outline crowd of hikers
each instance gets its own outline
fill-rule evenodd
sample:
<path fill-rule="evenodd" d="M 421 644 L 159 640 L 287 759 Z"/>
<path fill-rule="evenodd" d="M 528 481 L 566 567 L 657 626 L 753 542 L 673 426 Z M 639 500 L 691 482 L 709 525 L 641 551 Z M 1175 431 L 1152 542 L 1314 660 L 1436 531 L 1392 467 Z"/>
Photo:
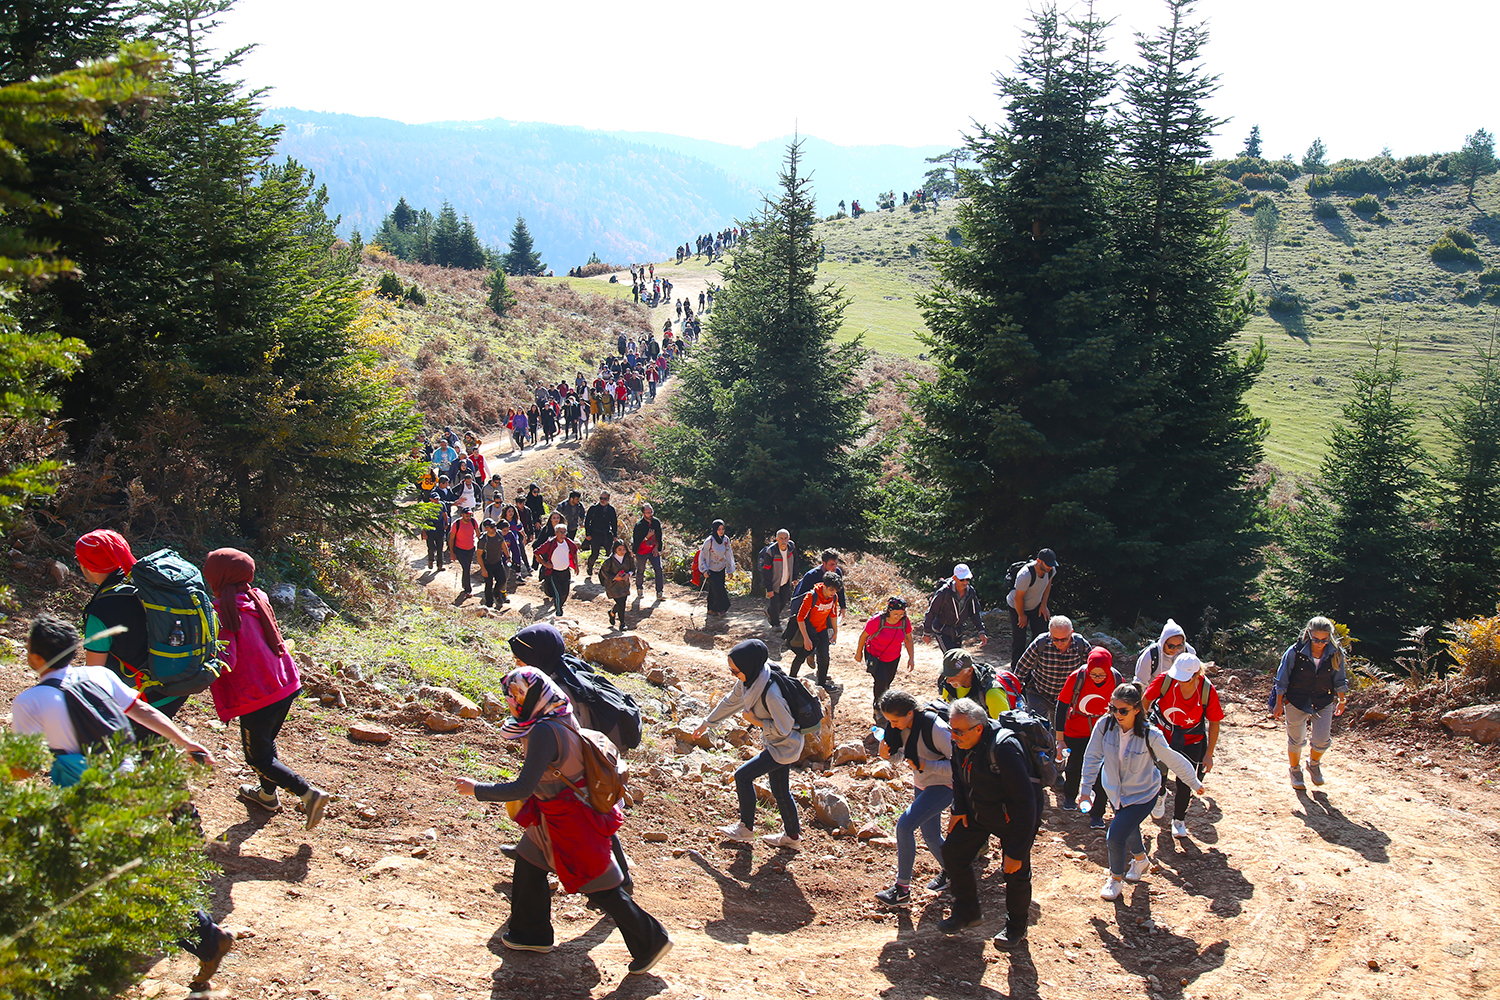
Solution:
<path fill-rule="evenodd" d="M 727 227 L 716 233 L 704 234 L 691 239 L 676 249 L 676 261 L 679 265 L 689 258 L 707 255 L 709 264 L 722 257 L 725 250 L 736 245 L 744 235 L 744 229 L 739 227 Z"/>

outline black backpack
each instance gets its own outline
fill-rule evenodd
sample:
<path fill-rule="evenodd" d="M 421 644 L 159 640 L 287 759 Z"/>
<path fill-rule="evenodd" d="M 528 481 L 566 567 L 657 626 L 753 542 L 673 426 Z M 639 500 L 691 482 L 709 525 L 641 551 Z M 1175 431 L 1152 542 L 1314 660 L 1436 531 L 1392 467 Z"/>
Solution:
<path fill-rule="evenodd" d="M 1031 560 L 1027 559 L 1012 563 L 1007 571 L 1005 579 L 1005 585 L 1007 593 L 1012 590 L 1016 589 L 1016 585 L 1019 574 L 1031 563 Z"/>
<path fill-rule="evenodd" d="M 772 683 L 777 685 L 793 717 L 795 727 L 805 735 L 815 732 L 821 727 L 824 715 L 820 700 L 798 680 L 785 674 L 775 665 L 768 664 L 765 668 L 770 675 L 767 685 L 762 691 L 762 704 L 766 703 L 766 691 Z"/>
<path fill-rule="evenodd" d="M 1001 713 L 995 720 L 1002 729 L 1002 733 L 996 737 L 997 742 L 1008 734 L 1017 738 L 1025 752 L 1033 782 L 1045 788 L 1055 786 L 1060 776 L 1055 758 L 1057 744 L 1052 730 L 1045 720 L 1025 709 L 1017 709 Z M 998 773 L 992 756 L 990 765 L 993 770 Z"/>
<path fill-rule="evenodd" d="M 933 737 L 933 732 L 936 720 L 940 719 L 946 723 L 950 718 L 949 703 L 939 700 L 933 700 L 918 709 L 913 724 L 914 733 L 919 725 L 923 725 L 921 736 L 933 754 L 938 754 Z"/>
<path fill-rule="evenodd" d="M 39 686 L 48 686 L 59 690 L 64 697 L 70 720 L 79 743 L 84 752 L 96 751 L 106 747 L 116 737 L 128 743 L 135 743 L 135 735 L 129 719 L 102 687 L 85 675 L 71 673 L 65 678 L 52 677 L 41 681 Z"/>
<path fill-rule="evenodd" d="M 595 730 L 606 733 L 618 733 L 622 752 L 639 746 L 642 736 L 642 721 L 640 709 L 632 696 L 619 690 L 607 677 L 595 672 L 587 662 L 566 653 L 563 658 L 565 664 L 571 668 L 571 676 L 565 673 L 557 679 L 570 698 L 588 709 Z"/>

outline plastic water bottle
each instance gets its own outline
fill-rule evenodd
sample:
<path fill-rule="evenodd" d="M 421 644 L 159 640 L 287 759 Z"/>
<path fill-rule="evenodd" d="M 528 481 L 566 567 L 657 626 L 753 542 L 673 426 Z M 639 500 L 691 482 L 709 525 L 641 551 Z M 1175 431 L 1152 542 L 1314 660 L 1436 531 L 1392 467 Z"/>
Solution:
<path fill-rule="evenodd" d="M 885 730 L 878 726 L 872 725 L 871 730 L 872 735 L 878 740 L 884 740 L 885 734 Z"/>
<path fill-rule="evenodd" d="M 174 626 L 168 637 L 168 645 L 176 647 L 185 645 L 186 641 L 185 633 L 180 619 L 174 621 Z"/>

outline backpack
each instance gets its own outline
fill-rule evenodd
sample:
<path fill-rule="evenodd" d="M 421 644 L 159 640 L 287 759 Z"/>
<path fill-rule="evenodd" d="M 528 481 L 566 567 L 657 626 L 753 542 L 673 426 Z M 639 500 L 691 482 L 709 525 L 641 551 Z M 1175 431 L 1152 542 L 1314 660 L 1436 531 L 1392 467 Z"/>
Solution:
<path fill-rule="evenodd" d="M 161 549 L 137 561 L 127 576 L 127 581 L 112 589 L 116 593 L 132 593 L 140 599 L 145 611 L 148 649 L 147 663 L 136 665 L 122 663 L 131 673 L 139 690 L 152 702 L 204 692 L 219 676 L 225 666 L 218 660 L 218 618 L 199 569 L 172 549 Z"/>
<path fill-rule="evenodd" d="M 1021 689 L 1019 679 L 1010 671 L 998 672 L 989 665 L 976 663 L 968 697 L 987 708 L 987 693 L 999 684 L 1008 694 L 1010 704 L 1020 707 L 1021 703 Z M 945 678 L 940 680 L 940 690 L 945 691 L 953 690 Z"/>
<path fill-rule="evenodd" d="M 938 754 L 933 737 L 933 733 L 937 719 L 947 722 L 950 716 L 948 703 L 940 700 L 933 700 L 918 709 L 917 716 L 912 725 L 915 730 L 919 720 L 926 723 L 921 732 L 923 740 L 934 755 Z"/>
<path fill-rule="evenodd" d="M 800 650 L 804 648 L 798 616 L 794 613 L 789 615 L 788 619 L 783 629 L 782 640 L 784 646 L 789 649 Z"/>
<path fill-rule="evenodd" d="M 71 673 L 66 679 L 54 677 L 43 680 L 38 685 L 55 688 L 62 693 L 67 707 L 69 718 L 81 748 L 85 753 L 105 748 L 117 736 L 129 743 L 135 743 L 134 731 L 128 718 L 104 689 L 86 676 Z"/>
<path fill-rule="evenodd" d="M 996 741 L 1008 734 L 1018 738 L 1027 759 L 1033 782 L 1045 788 L 1056 785 L 1059 775 L 1058 767 L 1055 759 L 1056 743 L 1052 730 L 1042 718 L 1025 709 L 1017 709 L 1001 713 L 995 720 L 1003 731 Z M 992 752 L 990 764 L 992 771 L 998 773 Z"/>
<path fill-rule="evenodd" d="M 1168 766 L 1161 761 L 1150 741 L 1148 732 L 1148 737 L 1145 742 L 1149 754 L 1154 764 L 1163 777 L 1171 776 Z M 1149 715 L 1146 721 L 1148 729 L 1153 726 L 1165 736 L 1164 723 L 1158 722 Z M 1106 720 L 1106 732 L 1110 726 L 1118 729 L 1118 723 L 1114 716 L 1110 715 Z"/>
<path fill-rule="evenodd" d="M 583 800 L 599 813 L 608 813 L 613 809 L 625 793 L 625 777 L 628 773 L 628 764 L 621 762 L 618 749 L 604 733 L 591 729 L 579 727 L 575 731 L 580 738 L 581 756 L 584 767 L 584 787 L 578 790 Z M 555 773 L 567 780 L 561 771 L 554 769 Z"/>
<path fill-rule="evenodd" d="M 700 567 L 700 553 L 695 551 L 692 558 L 691 565 L 691 585 L 696 588 L 701 588 L 704 582 L 704 576 Z"/>
<path fill-rule="evenodd" d="M 1214 688 L 1208 677 L 1201 677 L 1199 687 L 1201 712 L 1197 723 L 1189 727 L 1179 727 L 1167 720 L 1160 710 L 1161 697 L 1159 696 L 1153 704 L 1147 718 L 1148 724 L 1154 725 L 1167 736 L 1169 745 L 1174 749 L 1180 749 L 1185 743 L 1185 736 L 1192 734 L 1206 734 L 1206 709 Z M 1183 683 L 1169 679 L 1171 684 Z M 1165 684 L 1162 694 L 1167 693 Z"/>
<path fill-rule="evenodd" d="M 573 701 L 583 704 L 588 710 L 596 729 L 604 733 L 617 730 L 621 744 L 620 749 L 627 751 L 639 747 L 642 736 L 642 722 L 640 709 L 631 695 L 621 691 L 606 677 L 597 673 L 585 662 L 570 654 L 564 654 L 563 660 L 572 670 L 572 676 L 555 678 Z"/>
<path fill-rule="evenodd" d="M 767 685 L 762 691 L 762 705 L 766 706 L 767 690 L 772 683 L 776 684 L 786 702 L 793 719 L 795 728 L 806 736 L 816 732 L 822 727 L 823 711 L 821 702 L 802 682 L 783 673 L 778 666 L 767 664 L 766 669 L 770 675 Z"/>
<path fill-rule="evenodd" d="M 1007 593 L 1012 590 L 1016 589 L 1017 580 L 1020 573 L 1024 571 L 1026 567 L 1030 565 L 1031 560 L 1027 559 L 1016 562 L 1010 565 L 1007 571 L 1005 579 L 1005 585 Z"/>

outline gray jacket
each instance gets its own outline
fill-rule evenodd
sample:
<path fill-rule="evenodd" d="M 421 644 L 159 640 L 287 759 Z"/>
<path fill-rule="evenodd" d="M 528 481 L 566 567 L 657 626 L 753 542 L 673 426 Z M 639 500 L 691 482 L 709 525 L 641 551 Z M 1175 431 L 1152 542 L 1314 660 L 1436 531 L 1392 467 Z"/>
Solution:
<path fill-rule="evenodd" d="M 804 735 L 797 729 L 790 711 L 778 688 L 769 685 L 771 668 L 767 665 L 747 688 L 743 682 L 737 681 L 731 690 L 710 713 L 705 722 L 712 724 L 736 715 L 749 711 L 762 729 L 764 747 L 778 764 L 793 764 L 801 758 L 804 746 Z"/>

